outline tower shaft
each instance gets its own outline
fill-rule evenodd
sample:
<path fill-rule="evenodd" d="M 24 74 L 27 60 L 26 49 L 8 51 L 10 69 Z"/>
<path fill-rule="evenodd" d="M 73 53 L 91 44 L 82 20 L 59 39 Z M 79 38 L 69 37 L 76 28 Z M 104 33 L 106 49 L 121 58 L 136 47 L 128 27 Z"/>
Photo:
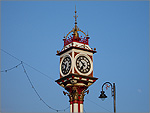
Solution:
<path fill-rule="evenodd" d="M 89 90 L 86 91 L 87 88 L 89 88 L 84 86 L 80 86 L 72 85 L 74 86 L 70 86 L 65 88 L 69 93 L 65 92 L 63 92 L 65 96 L 67 94 L 69 96 L 70 108 L 70 113 L 74 113 L 78 112 L 79 113 L 83 113 L 83 105 L 85 93 L 87 93 L 88 95 Z"/>

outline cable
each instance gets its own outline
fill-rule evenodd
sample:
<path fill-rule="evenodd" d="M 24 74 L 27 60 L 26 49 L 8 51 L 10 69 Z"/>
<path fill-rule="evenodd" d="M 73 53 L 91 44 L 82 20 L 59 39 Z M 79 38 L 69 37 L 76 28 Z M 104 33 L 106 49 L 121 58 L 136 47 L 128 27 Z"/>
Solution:
<path fill-rule="evenodd" d="M 0 50 L 2 51 L 15 59 L 21 62 L 22 62 L 29 67 L 38 72 L 50 79 L 52 80 L 56 80 L 52 78 L 42 72 L 30 65 L 24 62 L 11 54 L 2 49 Z"/>
<path fill-rule="evenodd" d="M 110 112 L 112 111 L 108 110 L 105 108 L 99 105 L 93 101 L 87 98 L 86 99 L 99 107 L 109 112 Z"/>
<path fill-rule="evenodd" d="M 36 71 L 40 73 L 48 78 L 52 80 L 56 80 L 52 78 L 40 71 L 28 64 L 24 62 L 24 64 Z"/>
<path fill-rule="evenodd" d="M 57 112 L 62 111 L 64 111 L 68 109 L 69 107 L 66 108 L 61 110 L 55 109 L 49 106 L 41 97 L 33 85 L 28 75 L 26 70 L 25 69 L 24 65 L 22 64 L 24 64 L 36 71 L 40 73 L 48 78 L 52 80 L 55 80 L 52 78 L 40 71 L 30 65 L 26 63 L 14 56 L 2 49 L 0 50 L 2 51 L 15 59 L 21 62 L 22 63 L 20 63 L 17 65 L 9 69 L 7 69 L 0 72 L 7 72 L 16 68 L 21 65 L 22 65 L 22 67 L 26 76 L 27 76 L 27 78 L 30 84 L 37 95 L 44 104 L 51 109 Z M 103 107 L 99 105 L 91 100 L 87 98 L 86 97 L 87 100 L 93 103 L 99 107 L 103 108 L 104 109 L 109 112 L 112 112 Z M 84 108 L 84 112 L 86 113 L 85 110 Z"/>
<path fill-rule="evenodd" d="M 64 109 L 60 109 L 62 110 L 55 109 L 49 106 L 41 97 L 35 88 L 30 78 L 29 77 L 25 68 L 22 61 L 20 61 L 22 62 L 17 65 L 11 68 L 1 71 L 2 72 L 7 72 L 16 68 L 21 65 L 24 71 L 25 75 L 26 75 L 29 82 L 36 94 L 45 105 L 51 109 L 58 112 L 60 111 L 64 111 L 68 109 L 70 107 L 68 107 Z"/>
<path fill-rule="evenodd" d="M 2 49 L 0 50 L 2 51 L 15 59 L 19 61 L 21 61 L 21 60 L 14 56 Z"/>
<path fill-rule="evenodd" d="M 34 91 L 41 101 L 49 108 L 57 112 L 62 111 L 66 111 L 70 106 L 64 109 L 56 109 L 49 106 L 41 97 L 35 88 L 30 78 L 29 77 L 24 65 L 24 64 L 36 71 L 43 75 L 52 80 L 55 80 L 52 78 L 40 71 L 28 64 L 19 59 L 11 54 L 2 49 L 0 50 L 2 51 L 15 59 L 21 62 L 22 63 L 20 63 L 17 65 L 11 68 L 1 71 L 2 72 L 7 72 L 16 68 L 21 65 L 24 71 L 25 75 L 26 75 L 28 80 Z"/>
<path fill-rule="evenodd" d="M 61 110 L 56 109 L 51 107 L 44 101 L 35 88 L 31 80 L 28 75 L 26 70 L 23 64 L 23 62 L 21 62 L 23 70 L 24 70 L 25 75 L 26 75 L 28 80 L 34 91 L 41 101 L 48 107 L 53 110 L 57 112 L 62 111 L 64 111 L 68 109 L 69 107 L 66 108 Z"/>
<path fill-rule="evenodd" d="M 12 70 L 16 68 L 22 64 L 23 63 L 19 63 L 19 64 L 11 68 L 7 69 L 6 69 L 0 72 L 7 72 Z"/>
<path fill-rule="evenodd" d="M 85 108 L 83 108 L 84 112 L 82 113 L 86 113 Z"/>

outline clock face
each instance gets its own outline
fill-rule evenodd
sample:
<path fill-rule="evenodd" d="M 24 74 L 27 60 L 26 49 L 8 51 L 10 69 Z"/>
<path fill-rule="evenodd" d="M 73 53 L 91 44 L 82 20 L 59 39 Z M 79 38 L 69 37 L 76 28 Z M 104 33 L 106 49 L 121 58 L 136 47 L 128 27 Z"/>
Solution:
<path fill-rule="evenodd" d="M 84 56 L 79 56 L 76 61 L 76 66 L 78 70 L 82 73 L 84 73 L 84 74 L 89 72 L 91 67 L 91 64 L 88 58 Z"/>
<path fill-rule="evenodd" d="M 61 72 L 65 75 L 69 73 L 71 66 L 71 58 L 68 56 L 64 58 L 61 64 Z"/>

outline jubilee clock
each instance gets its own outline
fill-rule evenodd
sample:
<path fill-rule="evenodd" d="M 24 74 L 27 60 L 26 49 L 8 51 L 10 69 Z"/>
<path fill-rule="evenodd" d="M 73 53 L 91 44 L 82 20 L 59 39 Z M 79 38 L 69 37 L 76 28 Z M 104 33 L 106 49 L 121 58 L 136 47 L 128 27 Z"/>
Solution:
<path fill-rule="evenodd" d="M 96 53 L 96 49 L 94 48 L 93 50 L 89 45 L 89 37 L 87 32 L 87 34 L 77 27 L 77 18 L 78 16 L 76 14 L 77 11 L 75 9 L 75 25 L 73 29 L 65 36 L 64 37 L 63 42 L 64 40 L 64 45 L 60 52 L 58 50 L 56 55 L 60 56 L 60 77 L 56 82 L 66 90 L 67 90 L 67 92 L 63 91 L 63 94 L 69 96 L 70 108 L 70 113 L 83 113 L 83 105 L 85 93 L 87 93 L 88 95 L 89 90 L 87 90 L 89 86 L 93 84 L 98 78 L 93 77 L 93 54 Z M 79 32 L 81 33 L 80 35 L 79 37 Z"/>

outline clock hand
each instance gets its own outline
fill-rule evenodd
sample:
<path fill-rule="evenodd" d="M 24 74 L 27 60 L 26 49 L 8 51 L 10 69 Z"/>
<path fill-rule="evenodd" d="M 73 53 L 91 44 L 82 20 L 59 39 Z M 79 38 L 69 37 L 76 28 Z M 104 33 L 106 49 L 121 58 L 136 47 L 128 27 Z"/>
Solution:
<path fill-rule="evenodd" d="M 69 66 L 69 62 L 67 62 L 69 61 L 65 62 L 65 70 L 67 70 Z"/>
<path fill-rule="evenodd" d="M 85 66 L 85 63 L 81 61 L 82 65 Z"/>
<path fill-rule="evenodd" d="M 64 63 L 64 70 L 66 70 L 66 63 Z"/>
<path fill-rule="evenodd" d="M 65 70 L 67 70 L 68 66 L 66 61 L 66 66 Z"/>
<path fill-rule="evenodd" d="M 83 69 L 83 65 L 82 64 L 81 69 Z"/>
<path fill-rule="evenodd" d="M 85 65 L 84 62 L 81 61 L 82 66 L 81 67 L 82 70 Z"/>

